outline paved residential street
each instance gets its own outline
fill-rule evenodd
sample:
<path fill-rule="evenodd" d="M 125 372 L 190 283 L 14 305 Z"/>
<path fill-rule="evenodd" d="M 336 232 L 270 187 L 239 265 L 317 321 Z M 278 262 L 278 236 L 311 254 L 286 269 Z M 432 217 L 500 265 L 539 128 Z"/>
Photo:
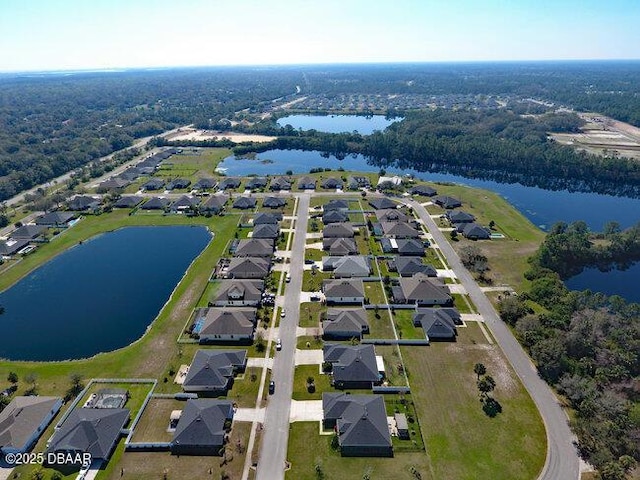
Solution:
<path fill-rule="evenodd" d="M 532 397 L 543 419 L 546 429 L 548 445 L 547 459 L 539 480 L 579 479 L 579 458 L 573 442 L 575 438 L 568 425 L 568 419 L 551 389 L 539 376 L 529 357 L 508 328 L 500 318 L 489 300 L 461 262 L 458 256 L 436 224 L 422 205 L 414 201 L 406 201 L 423 221 L 431 233 L 452 268 L 502 349 L 504 353 Z"/>
<path fill-rule="evenodd" d="M 290 266 L 291 280 L 286 289 L 284 305 L 286 317 L 281 319 L 279 332 L 282 343 L 282 350 L 275 355 L 271 379 L 275 381 L 275 393 L 270 396 L 267 407 L 256 478 L 260 480 L 278 480 L 284 478 L 284 473 L 289 433 L 289 423 L 293 385 L 294 361 L 296 346 L 296 334 L 299 317 L 300 294 L 302 285 L 302 278 L 304 255 L 310 198 L 310 194 L 301 194 L 299 197 L 296 226 L 291 251 L 291 261 Z"/>

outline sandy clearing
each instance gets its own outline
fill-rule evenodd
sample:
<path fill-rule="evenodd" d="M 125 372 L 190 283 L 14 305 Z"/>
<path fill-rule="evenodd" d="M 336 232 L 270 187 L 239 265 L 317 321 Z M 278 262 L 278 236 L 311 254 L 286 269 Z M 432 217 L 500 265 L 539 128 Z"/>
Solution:
<path fill-rule="evenodd" d="M 167 138 L 171 141 L 203 141 L 217 139 L 228 139 L 235 143 L 250 142 L 255 142 L 260 143 L 274 141 L 278 137 L 260 135 L 246 134 L 234 132 L 225 132 L 204 130 L 182 129 L 183 130 Z"/>

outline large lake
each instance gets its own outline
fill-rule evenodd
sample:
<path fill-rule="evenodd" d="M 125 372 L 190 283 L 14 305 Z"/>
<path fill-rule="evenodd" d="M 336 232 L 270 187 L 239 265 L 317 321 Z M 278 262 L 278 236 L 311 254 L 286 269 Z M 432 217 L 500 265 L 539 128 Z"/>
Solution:
<path fill-rule="evenodd" d="M 15 360 L 29 360 L 46 361 L 82 358 L 123 347 L 140 338 L 157 315 L 190 264 L 202 252 L 212 237 L 205 227 L 171 226 L 167 227 L 129 227 L 97 236 L 61 254 L 32 272 L 6 291 L 0 293 L 0 303 L 6 311 L 0 316 L 0 357 Z"/>
<path fill-rule="evenodd" d="M 398 174 L 411 174 L 421 179 L 437 182 L 452 182 L 495 191 L 505 198 L 535 224 L 544 230 L 559 221 L 570 222 L 583 219 L 593 230 L 601 230 L 607 222 L 614 220 L 624 227 L 628 227 L 640 221 L 640 199 L 590 193 L 570 192 L 566 190 L 553 191 L 535 187 L 462 177 L 457 175 L 417 171 L 410 169 L 385 168 L 387 173 Z M 257 154 L 253 159 L 237 158 L 233 156 L 227 157 L 217 167 L 229 176 L 258 175 L 281 175 L 290 170 L 294 173 L 308 173 L 310 169 L 318 167 L 359 171 L 378 172 L 380 168 L 369 164 L 363 155 L 350 155 L 342 161 L 332 155 L 326 155 L 316 151 L 288 150 L 279 150 L 275 149 Z"/>
<path fill-rule="evenodd" d="M 351 132 L 356 131 L 362 135 L 369 135 L 377 130 L 381 131 L 385 129 L 394 122 L 402 120 L 400 118 L 388 119 L 382 115 L 363 116 L 353 115 L 292 115 L 280 118 L 277 122 L 282 128 L 289 124 L 295 129 L 309 130 L 312 129 L 322 132 L 335 133 Z"/>

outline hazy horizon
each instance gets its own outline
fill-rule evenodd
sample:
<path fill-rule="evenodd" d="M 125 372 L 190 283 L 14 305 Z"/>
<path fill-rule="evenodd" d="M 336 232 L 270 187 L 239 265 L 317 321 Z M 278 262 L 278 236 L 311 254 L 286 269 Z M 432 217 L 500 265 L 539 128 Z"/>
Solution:
<path fill-rule="evenodd" d="M 400 0 L 376 3 L 362 0 L 330 0 L 300 3 L 293 0 L 249 0 L 221 3 L 204 0 L 187 0 L 178 4 L 167 0 L 99 0 L 88 2 L 79 0 L 31 1 L 5 0 L 0 5 L 0 72 L 32 72 L 234 66 L 271 66 L 333 64 L 446 63 L 640 60 L 640 3 L 633 0 L 615 0 L 605 3 L 595 0 L 518 0 L 486 0 L 480 4 L 473 0 L 442 1 L 432 0 Z"/>

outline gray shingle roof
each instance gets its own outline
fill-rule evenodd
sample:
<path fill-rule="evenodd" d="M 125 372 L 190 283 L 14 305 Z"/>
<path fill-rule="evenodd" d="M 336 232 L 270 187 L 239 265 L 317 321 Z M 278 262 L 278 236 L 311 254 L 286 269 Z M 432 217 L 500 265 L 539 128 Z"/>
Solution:
<path fill-rule="evenodd" d="M 337 210 L 330 210 L 323 213 L 322 220 L 325 225 L 336 223 L 341 223 L 348 222 L 349 219 L 347 214 L 341 211 Z"/>
<path fill-rule="evenodd" d="M 323 205 L 323 211 L 326 212 L 333 210 L 347 210 L 349 209 L 349 205 L 348 201 L 340 199 L 334 199 L 329 201 Z"/>
<path fill-rule="evenodd" d="M 50 416 L 52 412 L 57 413 L 61 405 L 61 399 L 57 397 L 23 396 L 16 396 L 11 401 L 0 413 L 0 447 L 3 448 L 7 447 L 22 450 L 28 447 L 27 443 L 34 435 L 45 420 Z"/>
<path fill-rule="evenodd" d="M 425 248 L 422 242 L 418 240 L 414 239 L 399 239 L 396 241 L 398 249 L 398 253 L 404 255 L 411 255 L 409 254 L 418 255 L 424 255 Z"/>
<path fill-rule="evenodd" d="M 286 205 L 286 199 L 281 198 L 277 197 L 266 197 L 263 201 L 263 207 L 274 208 L 278 208 L 282 207 Z"/>
<path fill-rule="evenodd" d="M 433 201 L 438 205 L 442 206 L 444 208 L 448 209 L 460 207 L 462 204 L 462 202 L 456 198 L 448 196 L 444 196 L 436 196 Z"/>
<path fill-rule="evenodd" d="M 323 238 L 349 238 L 354 237 L 354 231 L 352 223 L 334 223 L 324 227 L 322 232 Z"/>
<path fill-rule="evenodd" d="M 204 308 L 199 313 L 198 319 L 202 321 L 202 325 L 198 332 L 202 336 L 225 335 L 252 336 L 255 327 L 256 315 L 256 308 L 214 308 Z"/>
<path fill-rule="evenodd" d="M 277 225 L 282 219 L 282 214 L 278 213 L 268 213 L 261 212 L 256 215 L 253 222 L 254 225 L 265 224 L 270 224 Z"/>
<path fill-rule="evenodd" d="M 453 210 L 455 211 L 450 211 L 445 214 L 448 219 L 453 223 L 469 223 L 475 221 L 475 216 L 469 213 L 465 212 L 461 210 Z"/>
<path fill-rule="evenodd" d="M 353 238 L 324 238 L 323 241 L 323 249 L 328 250 L 331 255 L 346 255 L 353 254 L 357 253 L 357 246 Z"/>
<path fill-rule="evenodd" d="M 208 198 L 200 208 L 203 211 L 210 211 L 216 213 L 223 209 L 224 205 L 225 205 L 229 198 L 227 195 L 213 195 Z"/>
<path fill-rule="evenodd" d="M 218 185 L 219 190 L 223 190 L 231 188 L 237 188 L 239 187 L 241 183 L 240 179 L 232 177 L 222 179 Z"/>
<path fill-rule="evenodd" d="M 216 182 L 213 178 L 205 178 L 207 177 L 198 179 L 194 185 L 194 188 L 199 189 L 211 189 L 215 187 L 217 183 Z"/>
<path fill-rule="evenodd" d="M 188 209 L 188 208 L 197 206 L 201 201 L 196 197 L 184 195 L 177 200 L 172 204 L 171 209 L 175 211 L 178 210 Z"/>
<path fill-rule="evenodd" d="M 377 218 L 379 222 L 408 222 L 408 217 L 404 213 L 396 209 L 386 209 L 384 210 L 377 210 L 375 213 Z"/>
<path fill-rule="evenodd" d="M 383 209 L 393 209 L 397 208 L 398 204 L 385 197 L 375 198 L 370 199 L 368 203 L 376 210 Z"/>
<path fill-rule="evenodd" d="M 191 446 L 212 448 L 212 453 L 217 454 L 217 449 L 221 448 L 224 443 L 225 433 L 225 421 L 232 420 L 234 412 L 231 401 L 209 399 L 189 399 L 181 415 L 173 435 L 172 446 L 177 447 L 187 447 Z"/>
<path fill-rule="evenodd" d="M 37 226 L 38 225 L 50 226 L 63 225 L 75 218 L 77 218 L 77 214 L 73 212 L 65 211 L 53 211 L 45 214 L 37 218 L 35 222 Z"/>
<path fill-rule="evenodd" d="M 146 210 L 162 210 L 172 202 L 167 198 L 157 197 L 153 197 L 145 202 L 140 208 Z"/>
<path fill-rule="evenodd" d="M 406 223 L 398 222 L 382 222 L 381 224 L 384 235 L 391 237 L 398 238 L 419 238 L 420 232 Z"/>
<path fill-rule="evenodd" d="M 284 177 L 276 177 L 271 181 L 269 189 L 274 190 L 290 190 L 291 188 L 292 183 L 288 178 Z"/>
<path fill-rule="evenodd" d="M 336 344 L 325 344 L 323 347 L 323 357 L 325 362 L 329 362 L 333 364 L 332 375 L 337 386 L 342 383 L 359 382 L 366 382 L 377 383 L 380 379 L 380 374 L 377 365 L 374 346 L 369 344 L 352 345 Z"/>
<path fill-rule="evenodd" d="M 409 277 L 400 277 L 399 283 L 405 300 L 410 303 L 416 302 L 420 303 L 433 301 L 439 304 L 449 303 L 451 300 L 448 287 L 440 282 L 438 279 L 431 278 L 419 273 Z"/>
<path fill-rule="evenodd" d="M 61 451 L 76 451 L 90 453 L 93 460 L 100 459 L 107 459 L 121 434 L 121 430 L 129 420 L 129 410 L 121 408 L 113 409 L 75 408 L 67 418 L 61 427 L 53 436 L 46 453 Z"/>
<path fill-rule="evenodd" d="M 0 241 L 0 255 L 5 255 L 9 256 L 14 254 L 27 245 L 30 242 L 26 239 L 11 239 L 8 241 Z"/>
<path fill-rule="evenodd" d="M 270 239 L 258 239 L 253 238 L 249 239 L 243 239 L 239 241 L 235 251 L 234 256 L 238 257 L 255 256 L 272 256 L 274 249 L 274 241 Z"/>
<path fill-rule="evenodd" d="M 422 263 L 421 259 L 416 257 L 406 257 L 396 256 L 393 261 L 393 265 L 400 276 L 405 277 L 410 277 L 417 273 L 422 273 L 430 277 L 437 277 L 437 271 L 433 266 Z"/>
<path fill-rule="evenodd" d="M 366 312 L 363 308 L 353 309 L 341 309 L 329 308 L 326 314 L 326 318 L 322 323 L 323 331 L 325 336 L 337 335 L 350 337 L 361 338 L 362 333 L 368 332 L 369 326 Z"/>
<path fill-rule="evenodd" d="M 252 197 L 239 197 L 233 202 L 233 206 L 234 208 L 245 209 L 253 208 L 256 206 L 257 202 L 256 198 Z"/>
<path fill-rule="evenodd" d="M 297 184 L 298 188 L 303 189 L 315 189 L 316 185 L 316 181 L 313 177 L 304 176 L 299 179 Z"/>
<path fill-rule="evenodd" d="M 323 280 L 323 290 L 326 297 L 360 297 L 364 298 L 364 287 L 361 279 L 341 279 L 337 280 Z"/>
<path fill-rule="evenodd" d="M 333 271 L 336 277 L 368 277 L 371 271 L 370 262 L 369 258 L 361 255 L 355 255 L 351 256 L 340 256 L 334 257 L 328 256 L 322 258 L 323 271 Z"/>
<path fill-rule="evenodd" d="M 137 196 L 123 196 L 114 203 L 114 207 L 119 208 L 132 208 L 139 204 L 143 199 L 143 197 Z"/>
<path fill-rule="evenodd" d="M 453 339 L 456 335 L 456 324 L 461 324 L 460 314 L 455 308 L 438 308 L 436 309 L 418 309 L 413 316 L 413 322 L 415 326 L 421 326 L 425 333 L 426 339 Z"/>
<path fill-rule="evenodd" d="M 79 195 L 70 200 L 67 204 L 69 210 L 77 211 L 81 211 L 96 207 L 100 205 L 101 201 L 100 199 L 88 196 Z"/>
<path fill-rule="evenodd" d="M 263 278 L 268 275 L 270 268 L 270 261 L 261 257 L 235 257 L 230 260 L 227 270 L 227 275 L 231 278 Z"/>
<path fill-rule="evenodd" d="M 14 239 L 25 239 L 30 240 L 40 236 L 41 233 L 45 231 L 47 227 L 40 225 L 28 224 L 20 227 L 13 231 L 9 236 L 9 238 Z"/>
<path fill-rule="evenodd" d="M 256 189 L 265 187 L 267 184 L 267 178 L 265 177 L 254 177 L 247 181 L 246 185 L 245 185 L 247 189 Z"/>
<path fill-rule="evenodd" d="M 414 195 L 433 196 L 437 194 L 437 191 L 431 187 L 424 185 L 417 185 L 413 187 L 412 187 L 409 192 L 410 193 Z"/>
<path fill-rule="evenodd" d="M 277 225 L 265 224 L 257 225 L 253 228 L 252 238 L 261 239 L 276 239 L 279 234 L 279 228 Z"/>
<path fill-rule="evenodd" d="M 246 302 L 255 302 L 260 301 L 262 292 L 264 289 L 264 282 L 261 280 L 247 280 L 236 279 L 232 280 L 224 280 L 218 281 L 220 285 L 213 303 L 226 303 L 230 301 L 236 301 L 243 300 Z"/>
<path fill-rule="evenodd" d="M 342 188 L 343 184 L 342 180 L 337 178 L 329 177 L 322 182 L 322 187 L 325 188 L 329 189 Z"/>
<path fill-rule="evenodd" d="M 469 223 L 464 226 L 462 233 L 466 238 L 475 239 L 490 239 L 490 232 L 485 228 L 478 224 L 474 223 Z"/>
<path fill-rule="evenodd" d="M 233 377 L 235 370 L 242 369 L 246 366 L 246 362 L 247 350 L 198 350 L 195 355 L 192 362 L 183 384 L 183 388 L 187 391 L 191 389 L 207 388 L 213 390 L 225 390 L 228 385 L 229 379 Z"/>
<path fill-rule="evenodd" d="M 157 190 L 162 188 L 165 184 L 164 180 L 157 178 L 152 178 L 144 184 L 142 186 L 144 189 L 149 190 Z"/>

